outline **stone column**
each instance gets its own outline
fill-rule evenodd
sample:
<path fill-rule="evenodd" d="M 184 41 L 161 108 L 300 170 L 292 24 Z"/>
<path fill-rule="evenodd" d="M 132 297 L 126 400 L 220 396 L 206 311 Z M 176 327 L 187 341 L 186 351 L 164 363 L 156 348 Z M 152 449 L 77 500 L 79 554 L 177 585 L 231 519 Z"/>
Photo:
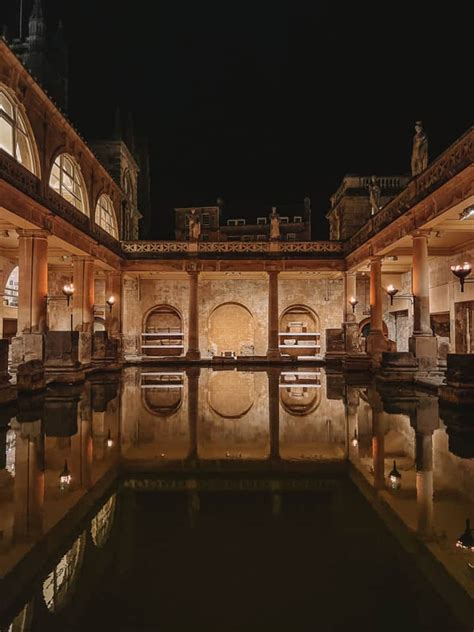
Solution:
<path fill-rule="evenodd" d="M 190 286 L 189 293 L 188 333 L 188 348 L 186 358 L 190 360 L 197 360 L 201 357 L 199 345 L 199 319 L 198 298 L 199 272 L 195 271 L 189 271 Z"/>
<path fill-rule="evenodd" d="M 381 353 L 387 349 L 387 343 L 383 331 L 383 323 L 382 314 L 383 310 L 382 299 L 382 280 L 381 257 L 372 257 L 370 261 L 370 304 L 371 314 L 370 329 L 367 341 L 367 351 L 370 353 L 375 364 L 379 364 L 381 359 Z"/>
<path fill-rule="evenodd" d="M 409 340 L 409 350 L 417 357 L 419 369 L 423 370 L 437 367 L 437 340 L 432 331 L 430 324 L 429 285 L 428 246 L 429 231 L 416 231 L 413 235 L 413 255 L 412 286 L 414 301 L 414 318 L 413 335 Z"/>
<path fill-rule="evenodd" d="M 269 281 L 268 306 L 268 335 L 267 358 L 270 359 L 280 359 L 279 338 L 278 334 L 279 330 L 279 309 L 278 286 L 278 271 L 269 271 L 268 274 Z"/>
<path fill-rule="evenodd" d="M 345 305 L 344 303 L 345 322 L 351 322 L 356 320 L 356 317 L 352 310 L 352 306 L 350 305 L 349 301 L 351 297 L 357 298 L 356 280 L 357 276 L 357 272 L 350 272 L 346 271 L 344 274 L 344 297 Z"/>
<path fill-rule="evenodd" d="M 115 301 L 110 310 L 106 302 L 105 312 L 106 330 L 111 337 L 118 337 L 121 333 L 121 273 L 114 271 L 106 271 L 105 296 L 105 301 L 111 296 L 114 296 Z"/>
<path fill-rule="evenodd" d="M 348 446 L 347 451 L 350 460 L 357 460 L 359 457 L 358 432 L 359 434 L 358 423 L 359 392 L 357 388 L 346 386 L 346 398 L 345 407 L 347 428 Z M 357 445 L 353 445 L 354 437 L 357 437 Z"/>
<path fill-rule="evenodd" d="M 433 510 L 433 457 L 432 432 L 426 433 L 416 431 L 416 488 L 418 512 L 418 534 L 424 538 L 431 539 L 434 533 Z"/>
<path fill-rule="evenodd" d="M 18 333 L 42 333 L 46 331 L 47 317 L 46 299 L 48 291 L 48 265 L 47 261 L 48 251 L 48 232 L 43 230 L 18 230 L 19 242 L 19 289 L 18 312 Z"/>
<path fill-rule="evenodd" d="M 272 462 L 279 461 L 280 457 L 279 440 L 279 421 L 280 399 L 279 387 L 280 371 L 275 368 L 267 370 L 268 382 L 268 395 L 269 417 L 269 431 L 270 453 L 270 461 Z"/>
<path fill-rule="evenodd" d="M 198 448 L 197 429 L 199 405 L 199 387 L 200 367 L 193 367 L 187 369 L 186 373 L 187 377 L 188 397 L 188 416 L 189 438 L 190 447 L 188 457 L 192 461 L 196 461 L 198 457 Z"/>
<path fill-rule="evenodd" d="M 73 259 L 74 264 L 73 273 L 73 283 L 74 287 L 73 304 L 73 327 L 75 331 L 79 331 L 85 333 L 92 333 L 94 320 L 93 308 L 94 304 L 94 262 L 93 258 L 76 256 Z"/>

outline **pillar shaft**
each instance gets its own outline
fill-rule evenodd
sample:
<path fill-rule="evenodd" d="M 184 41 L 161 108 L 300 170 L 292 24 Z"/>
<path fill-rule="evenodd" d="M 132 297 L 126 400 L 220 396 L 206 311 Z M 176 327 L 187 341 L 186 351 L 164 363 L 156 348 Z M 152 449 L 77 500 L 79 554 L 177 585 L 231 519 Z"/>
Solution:
<path fill-rule="evenodd" d="M 73 302 L 73 329 L 76 331 L 92 333 L 93 329 L 94 316 L 93 312 L 94 300 L 94 259 L 86 257 L 74 257 L 73 280 L 74 289 Z"/>
<path fill-rule="evenodd" d="M 187 359 L 200 359 L 199 336 L 199 324 L 198 301 L 199 272 L 191 271 L 189 274 L 190 283 L 189 296 L 189 311 L 188 315 L 189 319 L 188 330 L 188 344 Z"/>
<path fill-rule="evenodd" d="M 371 259 L 370 266 L 370 304 L 371 312 L 370 333 L 377 332 L 383 332 L 382 315 L 382 277 L 381 260 L 378 256 Z"/>
<path fill-rule="evenodd" d="M 352 310 L 352 307 L 349 301 L 352 297 L 357 298 L 356 281 L 356 272 L 344 272 L 344 298 L 345 304 L 344 306 L 345 322 L 350 322 L 355 320 L 355 315 Z"/>
<path fill-rule="evenodd" d="M 192 367 L 187 370 L 188 402 L 188 414 L 189 436 L 190 445 L 188 457 L 192 460 L 196 460 L 198 457 L 198 445 L 197 430 L 199 401 L 199 381 L 200 371 L 199 367 Z"/>
<path fill-rule="evenodd" d="M 280 404 L 279 381 L 279 371 L 274 368 L 268 370 L 267 375 L 268 375 L 269 413 L 269 430 L 270 452 L 270 460 L 275 461 L 280 458 L 279 433 L 279 416 Z"/>
<path fill-rule="evenodd" d="M 412 285 L 414 300 L 414 335 L 432 336 L 432 331 L 430 325 L 429 286 L 428 245 L 428 232 L 418 231 L 413 236 L 413 262 Z"/>
<path fill-rule="evenodd" d="M 279 330 L 279 309 L 278 286 L 278 271 L 270 271 L 268 274 L 269 281 L 268 296 L 268 336 L 267 357 L 277 359 L 280 357 L 279 344 L 279 338 L 278 334 Z"/>
<path fill-rule="evenodd" d="M 19 240 L 19 297 L 18 320 L 18 333 L 42 333 L 46 330 L 47 316 L 46 298 L 48 290 L 48 266 L 47 262 L 48 250 L 48 232 L 41 230 L 18 230 Z"/>
<path fill-rule="evenodd" d="M 110 310 L 109 307 L 106 303 L 105 311 L 106 329 L 110 336 L 118 336 L 121 332 L 121 276 L 120 272 L 113 272 L 106 272 L 105 297 L 106 301 L 111 297 L 113 297 L 115 301 Z"/>

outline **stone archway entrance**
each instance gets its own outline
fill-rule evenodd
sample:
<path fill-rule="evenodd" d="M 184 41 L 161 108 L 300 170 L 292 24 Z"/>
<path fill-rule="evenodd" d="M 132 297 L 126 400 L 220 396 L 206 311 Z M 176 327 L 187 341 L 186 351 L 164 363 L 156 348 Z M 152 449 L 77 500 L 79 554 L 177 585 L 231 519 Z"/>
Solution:
<path fill-rule="evenodd" d="M 291 357 L 319 355 L 321 351 L 320 334 L 320 323 L 318 315 L 308 307 L 303 305 L 294 305 L 287 308 L 281 315 L 279 325 L 279 348 L 281 353 Z"/>
<path fill-rule="evenodd" d="M 255 352 L 255 329 L 254 318 L 248 309 L 242 305 L 237 303 L 225 303 L 214 309 L 209 318 L 208 336 L 209 344 L 209 350 L 213 356 L 227 355 L 242 356 L 253 356 Z"/>
<path fill-rule="evenodd" d="M 184 350 L 184 339 L 182 319 L 180 313 L 174 307 L 167 305 L 161 305 L 155 307 L 149 311 L 145 318 L 141 344 L 142 355 L 151 356 L 179 356 L 183 354 Z"/>

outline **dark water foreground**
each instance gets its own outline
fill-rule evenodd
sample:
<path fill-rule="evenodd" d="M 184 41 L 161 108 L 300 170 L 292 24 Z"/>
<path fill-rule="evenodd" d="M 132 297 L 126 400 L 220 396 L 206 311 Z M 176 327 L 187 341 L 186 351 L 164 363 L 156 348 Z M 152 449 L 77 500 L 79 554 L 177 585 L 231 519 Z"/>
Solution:
<path fill-rule="evenodd" d="M 452 580 L 453 572 L 469 591 L 471 553 L 456 549 L 455 538 L 470 507 L 472 461 L 464 432 L 450 430 L 439 420 L 434 430 L 411 424 L 413 405 L 420 424 L 423 411 L 434 412 L 425 396 L 399 392 L 384 402 L 368 389 L 353 389 L 320 375 L 315 397 L 314 376 L 304 374 L 299 385 L 260 392 L 268 376 L 219 377 L 214 386 L 220 390 L 209 397 L 213 375 L 204 376 L 207 392 L 170 388 L 140 390 L 140 382 L 126 373 L 114 389 L 113 380 L 87 385 L 80 391 L 46 393 L 47 401 L 14 411 L 8 429 L 16 429 L 15 455 L 10 431 L 0 489 L 1 530 L 0 547 L 0 630 L 7 632 L 123 631 L 382 630 L 471 631 L 468 597 L 460 600 Z M 57 483 L 66 457 L 72 478 L 69 489 L 59 491 Z M 392 490 L 389 477 L 394 455 L 402 475 L 402 487 Z M 240 385 L 238 397 L 222 396 L 226 387 L 231 394 Z M 437 572 L 444 562 L 449 572 Z"/>

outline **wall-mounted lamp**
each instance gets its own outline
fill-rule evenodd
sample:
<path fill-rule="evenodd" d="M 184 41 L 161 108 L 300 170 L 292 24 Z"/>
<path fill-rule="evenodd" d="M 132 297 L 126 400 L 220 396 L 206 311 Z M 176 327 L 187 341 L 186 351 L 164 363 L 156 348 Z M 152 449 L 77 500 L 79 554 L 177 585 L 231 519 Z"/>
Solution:
<path fill-rule="evenodd" d="M 354 297 L 352 296 L 348 301 L 352 308 L 352 312 L 355 313 L 355 308 L 359 301 Z"/>
<path fill-rule="evenodd" d="M 356 448 L 357 448 L 359 442 L 358 440 L 358 436 L 356 428 L 354 431 L 354 434 L 351 442 L 353 447 Z"/>
<path fill-rule="evenodd" d="M 112 438 L 110 429 L 109 428 L 106 442 L 107 448 L 112 448 L 114 443 L 113 439 Z"/>
<path fill-rule="evenodd" d="M 465 531 L 459 537 L 456 543 L 456 547 L 472 551 L 474 552 L 474 543 L 473 530 L 470 526 L 470 520 L 466 518 L 466 524 Z"/>
<path fill-rule="evenodd" d="M 394 298 L 409 300 L 413 302 L 414 302 L 414 297 L 411 295 L 401 295 L 395 296 L 397 295 L 399 290 L 392 285 L 394 284 L 391 284 L 387 286 L 386 291 L 390 298 L 390 305 L 393 305 L 393 302 Z"/>
<path fill-rule="evenodd" d="M 111 312 L 112 308 L 115 303 L 115 298 L 112 294 L 106 301 L 107 306 L 108 304 L 109 312 Z"/>
<path fill-rule="evenodd" d="M 471 274 L 472 269 L 471 265 L 467 262 L 465 262 L 461 265 L 452 265 L 451 268 L 452 273 L 459 279 L 460 283 L 460 291 L 464 293 L 464 283 L 470 283 L 474 282 L 474 279 L 470 279 L 466 278 Z"/>
<path fill-rule="evenodd" d="M 62 291 L 65 297 L 67 302 L 67 306 L 69 307 L 70 303 L 70 301 L 74 293 L 74 287 L 73 283 L 68 283 L 63 286 Z"/>
<path fill-rule="evenodd" d="M 401 484 L 401 478 L 402 478 L 401 474 L 398 470 L 396 465 L 396 461 L 394 459 L 393 463 L 393 467 L 388 476 L 389 482 L 392 489 L 397 490 L 400 488 Z"/>
<path fill-rule="evenodd" d="M 70 472 L 68 468 L 67 460 L 65 460 L 64 467 L 59 477 L 59 488 L 63 491 L 69 488 L 71 481 L 72 478 Z"/>
<path fill-rule="evenodd" d="M 474 204 L 471 204 L 462 211 L 459 215 L 459 219 L 462 221 L 474 218 Z"/>

